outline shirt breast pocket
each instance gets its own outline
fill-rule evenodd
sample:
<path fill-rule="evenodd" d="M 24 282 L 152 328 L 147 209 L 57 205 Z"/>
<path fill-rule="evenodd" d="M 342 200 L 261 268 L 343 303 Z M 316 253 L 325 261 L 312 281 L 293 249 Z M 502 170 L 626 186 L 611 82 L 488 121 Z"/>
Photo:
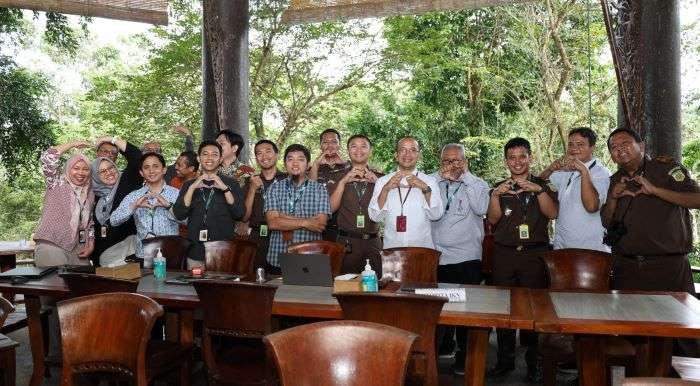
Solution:
<path fill-rule="evenodd" d="M 467 216 L 470 212 L 468 199 L 464 197 L 455 197 L 450 204 L 451 208 L 450 209 L 450 213 L 454 215 L 463 216 Z"/>

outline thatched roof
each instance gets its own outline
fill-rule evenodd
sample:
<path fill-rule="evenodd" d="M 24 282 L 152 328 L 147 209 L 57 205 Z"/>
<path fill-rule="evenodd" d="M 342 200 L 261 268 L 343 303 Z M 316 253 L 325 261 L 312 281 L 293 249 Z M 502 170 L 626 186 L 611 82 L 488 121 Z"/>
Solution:
<path fill-rule="evenodd" d="M 87 16 L 108 18 L 162 25 L 168 25 L 167 0 L 0 0 L 0 7 L 5 7 L 26 9 L 38 11 L 46 11 Z"/>
<path fill-rule="evenodd" d="M 292 24 L 342 19 L 386 16 L 400 14 L 414 14 L 433 11 L 466 9 L 526 2 L 531 0 L 291 0 L 291 6 L 283 13 L 282 20 L 286 23 Z"/>

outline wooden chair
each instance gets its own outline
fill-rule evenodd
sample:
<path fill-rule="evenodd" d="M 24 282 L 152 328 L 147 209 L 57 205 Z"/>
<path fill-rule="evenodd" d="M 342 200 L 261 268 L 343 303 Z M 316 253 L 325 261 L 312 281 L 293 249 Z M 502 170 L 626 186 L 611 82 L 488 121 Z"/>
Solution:
<path fill-rule="evenodd" d="M 382 266 L 382 278 L 386 277 L 406 283 L 437 283 L 437 269 L 441 252 L 433 249 L 420 247 L 397 247 L 385 249 L 381 251 Z"/>
<path fill-rule="evenodd" d="M 0 335 L 0 382 L 5 386 L 12 386 L 16 384 L 16 347 L 20 344 L 1 334 Z M 0 325 L 2 325 L 10 315 L 14 312 L 15 308 L 10 301 L 4 298 L 0 297 Z"/>
<path fill-rule="evenodd" d="M 73 273 L 61 273 L 60 276 L 63 280 L 71 293 L 69 297 L 77 297 L 105 293 L 117 292 L 136 293 L 139 280 L 128 280 L 104 277 L 93 274 Z"/>
<path fill-rule="evenodd" d="M 345 245 L 335 242 L 323 240 L 318 240 L 316 241 L 302 242 L 289 245 L 287 248 L 287 253 L 304 254 L 323 254 L 329 256 L 331 264 L 331 270 L 333 277 L 340 275 L 343 261 L 345 254 Z"/>
<path fill-rule="evenodd" d="M 191 243 L 188 239 L 180 236 L 159 236 L 143 240 L 143 252 L 144 256 L 149 256 L 152 260 L 156 256 L 158 249 L 161 249 L 162 254 L 166 259 L 166 268 L 169 270 L 186 270 L 187 266 L 187 255 Z"/>
<path fill-rule="evenodd" d="M 268 350 L 268 355 L 276 364 L 278 374 L 282 386 L 350 385 L 377 386 L 402 386 L 405 378 L 408 354 L 418 335 L 396 328 L 379 324 L 356 321 L 329 321 L 304 325 L 281 331 L 267 336 L 264 340 Z"/>
<path fill-rule="evenodd" d="M 437 324 L 443 305 L 448 300 L 440 297 L 409 294 L 383 293 L 358 293 L 338 293 L 334 295 L 340 304 L 345 319 L 365 321 L 384 324 L 403 329 L 417 334 L 418 338 L 413 347 L 407 377 L 408 383 L 434 386 L 438 385 L 437 358 L 435 349 L 435 336 Z"/>
<path fill-rule="evenodd" d="M 255 279 L 254 266 L 254 262 L 257 249 L 257 244 L 251 241 L 235 239 L 237 240 L 215 241 L 204 242 L 205 254 L 205 270 L 222 272 L 240 275 L 246 280 L 251 281 Z"/>
<path fill-rule="evenodd" d="M 189 348 L 184 348 L 176 352 L 164 352 L 157 355 L 151 352 L 149 344 L 150 332 L 156 319 L 163 314 L 163 308 L 151 299 L 141 295 L 128 293 L 106 293 L 75 298 L 57 303 L 58 315 L 61 328 L 63 368 L 61 378 L 61 385 L 65 386 L 74 384 L 74 376 L 78 374 L 101 373 L 111 373 L 123 378 L 130 378 L 139 386 L 146 386 L 155 376 L 171 372 L 174 364 L 186 366 L 187 361 L 179 362 L 174 359 L 189 355 Z M 183 377 L 181 381 L 187 384 L 188 377 Z"/>
<path fill-rule="evenodd" d="M 193 283 L 199 297 L 203 315 L 203 355 L 210 383 L 233 382 L 240 384 L 252 385 L 256 384 L 263 385 L 267 383 L 265 352 L 262 338 L 272 331 L 271 317 L 273 300 L 277 287 L 269 285 L 241 282 L 201 280 Z M 224 348 L 224 344 L 215 345 L 217 339 L 225 343 L 226 338 L 237 338 L 239 345 Z"/>
<path fill-rule="evenodd" d="M 564 290 L 609 291 L 612 260 L 611 254 L 599 251 L 582 249 L 560 249 L 546 252 L 544 258 L 550 289 L 559 290 Z M 557 363 L 576 362 L 576 356 L 571 346 L 572 337 L 568 335 L 554 334 L 542 335 L 542 342 L 539 348 L 539 353 L 542 357 L 544 385 L 551 386 L 555 385 Z M 631 343 L 623 338 L 611 337 L 606 340 L 605 353 L 608 363 L 612 365 L 625 365 L 628 369 L 634 365 L 635 348 Z"/>

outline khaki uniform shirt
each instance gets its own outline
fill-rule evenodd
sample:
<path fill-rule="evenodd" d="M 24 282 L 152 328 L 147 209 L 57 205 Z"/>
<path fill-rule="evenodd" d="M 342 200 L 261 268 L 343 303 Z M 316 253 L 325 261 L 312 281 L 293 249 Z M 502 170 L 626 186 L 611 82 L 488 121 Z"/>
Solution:
<path fill-rule="evenodd" d="M 628 231 L 611 251 L 615 254 L 624 255 L 650 255 L 685 254 L 689 252 L 692 246 L 692 221 L 689 209 L 668 202 L 658 197 L 641 193 L 634 197 L 625 196 L 618 199 L 612 221 L 622 221 Z M 682 166 L 668 157 L 658 157 L 654 159 L 645 159 L 641 167 L 634 175 L 642 175 L 655 186 L 679 192 L 700 192 L 700 188 L 697 182 L 690 177 L 688 171 Z M 626 173 L 619 169 L 612 177 L 608 193 L 611 198 L 612 189 Z M 636 190 L 640 188 L 631 182 L 629 190 Z"/>
<path fill-rule="evenodd" d="M 531 192 L 522 192 L 518 195 L 506 194 L 501 195 L 499 199 L 502 212 L 500 220 L 495 224 L 493 233 L 495 242 L 502 245 L 515 247 L 522 245 L 531 245 L 545 243 L 549 243 L 548 226 L 550 220 L 541 212 L 536 194 Z M 557 192 L 553 191 L 552 186 L 549 181 L 530 174 L 528 180 L 542 187 L 544 191 L 539 194 L 546 194 L 550 196 L 555 203 L 558 203 Z M 521 225 L 527 224 L 527 238 L 521 238 Z M 497 186 L 505 181 L 500 181 L 493 186 Z"/>

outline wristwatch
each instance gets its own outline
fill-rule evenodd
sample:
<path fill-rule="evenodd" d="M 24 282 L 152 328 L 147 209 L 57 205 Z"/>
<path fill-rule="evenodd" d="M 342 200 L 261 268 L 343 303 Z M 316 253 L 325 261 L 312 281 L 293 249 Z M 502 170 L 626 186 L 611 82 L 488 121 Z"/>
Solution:
<path fill-rule="evenodd" d="M 221 190 L 223 194 L 224 193 L 225 194 L 226 192 L 230 192 L 231 191 L 229 187 L 227 186 L 226 188 Z"/>
<path fill-rule="evenodd" d="M 431 190 L 430 186 L 425 187 L 427 188 L 421 189 L 421 190 L 423 194 L 429 193 L 432 192 L 432 188 Z"/>

